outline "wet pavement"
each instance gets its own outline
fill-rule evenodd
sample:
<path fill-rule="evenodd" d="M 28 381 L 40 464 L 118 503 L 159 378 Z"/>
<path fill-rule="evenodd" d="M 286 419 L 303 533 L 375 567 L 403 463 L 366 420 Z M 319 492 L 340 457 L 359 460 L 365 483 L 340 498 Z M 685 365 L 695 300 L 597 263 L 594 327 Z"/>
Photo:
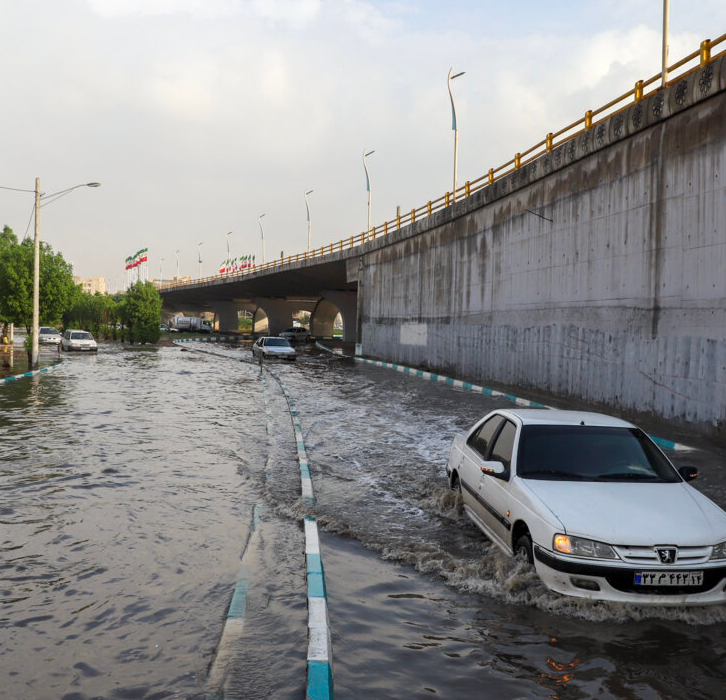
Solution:
<path fill-rule="evenodd" d="M 276 365 L 275 371 L 295 399 L 310 461 L 317 502 L 312 512 L 303 507 L 290 417 L 278 384 L 261 380 L 246 348 L 127 349 L 103 344 L 97 356 L 72 356 L 55 372 L 0 387 L 0 673 L 4 698 L 212 698 L 208 677 L 242 558 L 251 569 L 243 631 L 225 675 L 226 698 L 303 698 L 305 690 L 306 612 L 302 516 L 309 512 L 318 520 L 328 592 L 337 698 L 726 698 L 726 612 L 723 608 L 658 609 L 571 600 L 548 592 L 522 563 L 503 557 L 465 517 L 446 483 L 444 469 L 452 438 L 494 407 L 511 405 L 506 400 L 480 396 L 321 353 L 306 354 L 294 365 Z M 676 463 L 698 465 L 701 475 L 694 485 L 726 507 L 726 458 L 718 447 L 699 442 L 703 449 L 673 456 Z M 259 505 L 259 538 L 249 539 L 254 508 Z"/>

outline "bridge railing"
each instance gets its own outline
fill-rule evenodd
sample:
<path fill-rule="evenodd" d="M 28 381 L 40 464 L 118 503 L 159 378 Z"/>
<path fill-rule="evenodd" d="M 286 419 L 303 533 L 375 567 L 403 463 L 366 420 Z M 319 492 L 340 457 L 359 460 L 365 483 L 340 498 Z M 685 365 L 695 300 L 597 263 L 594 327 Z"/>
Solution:
<path fill-rule="evenodd" d="M 661 86 L 651 87 L 661 80 L 661 72 L 648 79 L 637 81 L 633 88 L 595 110 L 589 110 L 579 119 L 555 132 L 548 133 L 545 138 L 524 151 L 516 153 L 512 159 L 474 180 L 466 181 L 463 185 L 420 207 L 412 209 L 366 231 L 312 250 L 269 261 L 240 271 L 223 273 L 193 280 L 189 282 L 174 282 L 161 286 L 162 291 L 181 286 L 238 277 L 275 268 L 283 265 L 321 257 L 355 247 L 389 234 L 451 205 L 458 200 L 467 197 L 550 152 L 556 147 L 568 142 L 609 118 L 661 90 Z M 726 48 L 714 56 L 713 49 L 726 41 L 726 33 L 715 39 L 702 41 L 698 49 L 668 67 L 669 85 L 698 70 L 726 53 Z"/>

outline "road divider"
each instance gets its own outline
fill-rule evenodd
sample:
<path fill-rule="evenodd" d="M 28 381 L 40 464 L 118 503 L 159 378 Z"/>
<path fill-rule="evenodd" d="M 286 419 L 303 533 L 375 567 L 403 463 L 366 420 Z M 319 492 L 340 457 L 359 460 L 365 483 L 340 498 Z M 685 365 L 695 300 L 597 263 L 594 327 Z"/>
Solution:
<path fill-rule="evenodd" d="M 308 615 L 308 638 L 306 700 L 333 700 L 334 694 L 331 639 L 326 589 L 317 523 L 314 517 L 306 515 L 303 521 L 304 528 Z M 315 500 L 309 462 L 303 434 L 294 400 L 278 375 L 266 365 L 259 371 L 264 382 L 263 368 L 273 377 L 280 387 L 286 400 L 293 428 L 300 474 L 302 499 L 309 505 L 315 505 Z M 240 573 L 240 578 L 229 609 L 242 610 L 242 616 L 230 618 L 229 613 L 219 650 L 229 650 L 230 645 L 225 639 L 232 641 L 241 634 L 248 577 L 243 567 Z M 219 651 L 214 664 L 220 663 L 219 670 L 212 668 L 218 688 L 224 681 L 224 670 L 229 662 L 221 659 Z M 174 344 L 192 341 L 205 342 L 206 338 L 176 339 Z M 221 354 L 199 349 L 205 353 L 235 359 Z"/>
<path fill-rule="evenodd" d="M 62 361 L 52 365 L 48 366 L 40 369 L 23 373 L 17 375 L 13 375 L 0 379 L 0 384 L 13 382 L 27 377 L 30 377 L 49 372 L 55 369 L 64 363 Z"/>
<path fill-rule="evenodd" d="M 307 688 L 305 700 L 333 700 L 332 648 L 328 612 L 327 597 L 317 524 L 314 517 L 307 515 L 304 519 L 308 614 Z M 296 441 L 303 500 L 312 506 L 315 502 L 310 467 L 301 426 L 299 422 L 294 400 L 277 374 L 268 367 L 264 367 L 278 383 L 283 392 L 288 405 Z"/>
<path fill-rule="evenodd" d="M 259 538 L 261 504 L 256 504 L 253 510 L 252 521 L 248 538 L 243 550 L 240 567 L 237 577 L 237 581 L 230 602 L 224 627 L 208 677 L 208 684 L 219 700 L 224 700 L 225 686 L 232 663 L 238 650 L 237 643 L 242 636 L 244 629 L 244 618 L 246 607 L 247 593 L 251 579 L 251 571 L 245 562 L 248 557 L 248 553 L 254 549 Z"/>

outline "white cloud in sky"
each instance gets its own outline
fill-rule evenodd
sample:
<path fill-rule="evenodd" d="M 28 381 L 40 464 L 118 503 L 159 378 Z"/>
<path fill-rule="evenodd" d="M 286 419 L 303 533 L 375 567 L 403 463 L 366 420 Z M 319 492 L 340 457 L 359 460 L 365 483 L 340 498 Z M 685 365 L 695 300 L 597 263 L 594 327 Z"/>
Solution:
<path fill-rule="evenodd" d="M 98 190 L 79 190 L 42 211 L 41 232 L 85 276 L 123 277 L 123 258 L 148 245 L 151 274 L 157 275 L 160 256 L 167 276 L 175 270 L 174 251 L 179 248 L 181 273 L 196 274 L 196 243 L 204 239 L 204 272 L 211 273 L 226 254 L 225 232 L 233 229 L 233 254 L 261 253 L 256 216 L 265 211 L 267 255 L 302 251 L 307 231 L 302 190 L 315 188 L 310 200 L 314 246 L 358 233 L 365 226 L 367 197 L 361 158 L 364 148 L 377 150 L 368 160 L 373 190 L 374 223 L 439 196 L 451 187 L 453 138 L 446 78 L 450 66 L 467 74 L 454 83 L 460 134 L 459 182 L 477 178 L 527 147 L 660 70 L 660 2 L 576 4 L 523 2 L 507 7 L 495 2 L 366 2 L 359 0 L 68 0 L 64 4 L 28 0 L 5 8 L 0 38 L 3 71 L 3 119 L 6 137 L 0 169 L 0 185 L 31 187 L 37 174 L 48 192 L 93 179 L 104 183 Z M 701 38 L 726 32 L 726 4 L 707 0 L 704 12 L 673 10 L 671 58 L 696 49 Z M 23 235 L 33 202 L 16 193 L 0 193 L 0 220 Z"/>

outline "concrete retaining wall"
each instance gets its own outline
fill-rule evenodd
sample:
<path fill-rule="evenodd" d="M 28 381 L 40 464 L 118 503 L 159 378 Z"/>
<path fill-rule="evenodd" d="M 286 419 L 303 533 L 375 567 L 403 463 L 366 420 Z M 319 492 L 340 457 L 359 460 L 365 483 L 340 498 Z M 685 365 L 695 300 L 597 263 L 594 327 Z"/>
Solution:
<path fill-rule="evenodd" d="M 726 91 L 726 61 L 720 60 L 632 107 L 468 199 L 368 246 L 361 257 L 348 263 L 349 279 L 358 279 L 360 339 L 362 354 L 408 365 L 423 366 L 474 381 L 500 382 L 609 405 L 629 412 L 648 413 L 724 437 L 726 417 Z"/>

